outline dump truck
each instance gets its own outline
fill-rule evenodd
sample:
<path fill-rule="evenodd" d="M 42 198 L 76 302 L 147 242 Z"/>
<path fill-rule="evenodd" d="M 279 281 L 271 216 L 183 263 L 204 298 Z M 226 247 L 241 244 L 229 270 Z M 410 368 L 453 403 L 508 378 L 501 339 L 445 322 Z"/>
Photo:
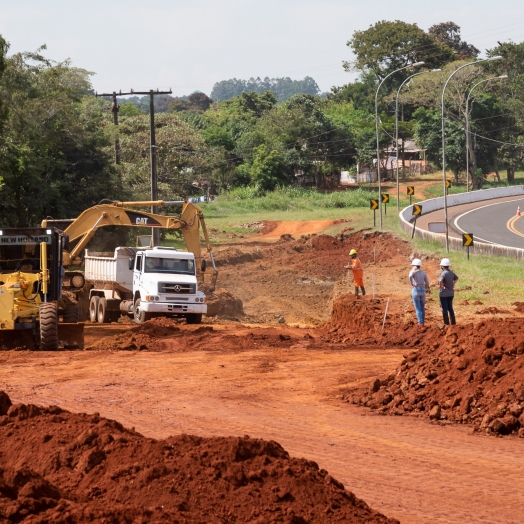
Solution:
<path fill-rule="evenodd" d="M 195 254 L 168 247 L 156 247 L 149 249 L 140 249 L 125 247 L 117 247 L 113 256 L 104 256 L 86 251 L 85 258 L 85 279 L 92 284 L 90 291 L 90 320 L 94 322 L 107 323 L 118 320 L 120 316 L 127 315 L 134 318 L 138 324 L 157 316 L 181 316 L 186 318 L 188 324 L 199 324 L 202 320 L 202 315 L 207 313 L 206 296 L 198 287 L 196 260 Z M 205 272 L 207 262 L 202 258 L 200 265 L 201 273 Z"/>
<path fill-rule="evenodd" d="M 29 349 L 56 350 L 60 347 L 82 349 L 84 345 L 84 324 L 79 322 L 80 309 L 76 306 L 66 307 L 62 297 L 63 264 L 62 255 L 67 238 L 60 230 L 50 227 L 44 228 L 5 228 L 0 230 L 0 349 L 11 349 L 24 346 Z"/>

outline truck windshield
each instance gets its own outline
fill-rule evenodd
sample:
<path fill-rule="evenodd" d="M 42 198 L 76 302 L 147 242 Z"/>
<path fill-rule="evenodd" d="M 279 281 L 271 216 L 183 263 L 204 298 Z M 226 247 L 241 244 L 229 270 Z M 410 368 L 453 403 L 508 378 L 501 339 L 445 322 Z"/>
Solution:
<path fill-rule="evenodd" d="M 144 273 L 185 274 L 194 276 L 195 272 L 194 260 L 168 258 L 152 257 L 145 257 Z"/>

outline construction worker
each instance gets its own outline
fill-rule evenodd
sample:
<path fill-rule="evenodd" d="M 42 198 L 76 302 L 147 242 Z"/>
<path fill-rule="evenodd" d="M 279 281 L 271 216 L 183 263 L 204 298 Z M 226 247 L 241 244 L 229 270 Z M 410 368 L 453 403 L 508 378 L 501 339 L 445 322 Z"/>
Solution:
<path fill-rule="evenodd" d="M 454 272 L 449 269 L 451 264 L 450 260 L 447 258 L 443 258 L 440 262 L 442 272 L 438 280 L 439 284 L 439 296 L 443 314 L 444 326 L 449 324 L 454 325 L 456 324 L 455 314 L 453 309 L 454 287 L 455 283 L 458 281 L 458 277 Z"/>
<path fill-rule="evenodd" d="M 421 270 L 422 263 L 420 259 L 416 258 L 411 261 L 412 269 L 409 275 L 409 280 L 412 286 L 412 299 L 415 307 L 418 323 L 419 325 L 424 325 L 425 319 L 425 314 L 426 292 L 429 291 L 429 281 L 425 272 Z"/>
<path fill-rule="evenodd" d="M 349 253 L 351 260 L 350 265 L 343 267 L 346 269 L 351 269 L 353 273 L 354 282 L 355 296 L 358 297 L 359 293 L 359 287 L 363 297 L 366 294 L 364 286 L 363 277 L 363 270 L 361 262 L 357 256 L 357 252 L 354 248 Z"/>

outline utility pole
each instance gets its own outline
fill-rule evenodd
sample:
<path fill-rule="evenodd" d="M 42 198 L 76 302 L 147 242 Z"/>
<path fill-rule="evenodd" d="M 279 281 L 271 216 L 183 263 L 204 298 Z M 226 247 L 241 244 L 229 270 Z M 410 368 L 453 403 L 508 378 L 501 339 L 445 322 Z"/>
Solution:
<path fill-rule="evenodd" d="M 119 95 L 150 95 L 150 166 L 151 188 L 151 201 L 158 201 L 157 171 L 156 144 L 154 112 L 154 95 L 167 95 L 172 94 L 172 90 L 167 91 L 151 90 L 144 92 L 137 92 L 131 89 L 129 93 L 125 93 L 119 92 Z M 118 126 L 118 107 L 116 101 L 116 92 L 110 95 L 95 95 L 98 96 L 113 96 L 113 105 L 112 109 L 114 116 L 114 123 Z M 160 237 L 159 232 L 156 228 L 152 228 L 152 246 L 158 246 L 160 242 Z M 115 163 L 120 164 L 118 137 L 115 140 Z M 151 213 L 158 213 L 158 206 L 151 206 Z"/>
<path fill-rule="evenodd" d="M 136 92 L 131 89 L 131 94 L 140 95 L 150 95 L 150 163 L 151 185 L 151 201 L 158 201 L 158 196 L 157 173 L 156 168 L 157 164 L 156 149 L 155 122 L 154 121 L 154 95 L 165 95 L 172 94 L 172 90 L 167 91 L 151 90 L 147 92 Z M 157 247 L 160 243 L 160 237 L 159 230 L 155 228 L 152 228 L 152 245 Z M 151 213 L 158 213 L 158 209 L 157 206 L 151 206 Z"/>
<path fill-rule="evenodd" d="M 105 93 L 101 94 L 96 93 L 95 95 L 98 99 L 98 97 L 112 97 L 112 103 L 111 112 L 113 113 L 113 117 L 114 125 L 118 127 L 118 113 L 120 107 L 117 102 L 117 95 L 116 91 L 112 91 L 114 92 L 110 94 Z M 120 164 L 120 150 L 118 134 L 115 137 L 115 162 L 117 165 Z M 127 95 L 132 93 L 123 93 L 119 91 L 118 95 L 121 96 Z"/>

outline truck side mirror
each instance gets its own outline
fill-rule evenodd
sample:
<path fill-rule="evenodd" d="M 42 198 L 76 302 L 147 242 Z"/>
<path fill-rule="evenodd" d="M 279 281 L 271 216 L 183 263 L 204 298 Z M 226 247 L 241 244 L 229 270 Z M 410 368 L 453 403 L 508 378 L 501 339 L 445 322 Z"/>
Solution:
<path fill-rule="evenodd" d="M 206 271 L 207 263 L 206 265 L 206 260 L 204 259 L 202 259 L 201 266 L 201 271 L 204 272 Z"/>
<path fill-rule="evenodd" d="M 129 258 L 129 270 L 134 270 L 134 263 L 135 259 L 133 258 Z"/>

